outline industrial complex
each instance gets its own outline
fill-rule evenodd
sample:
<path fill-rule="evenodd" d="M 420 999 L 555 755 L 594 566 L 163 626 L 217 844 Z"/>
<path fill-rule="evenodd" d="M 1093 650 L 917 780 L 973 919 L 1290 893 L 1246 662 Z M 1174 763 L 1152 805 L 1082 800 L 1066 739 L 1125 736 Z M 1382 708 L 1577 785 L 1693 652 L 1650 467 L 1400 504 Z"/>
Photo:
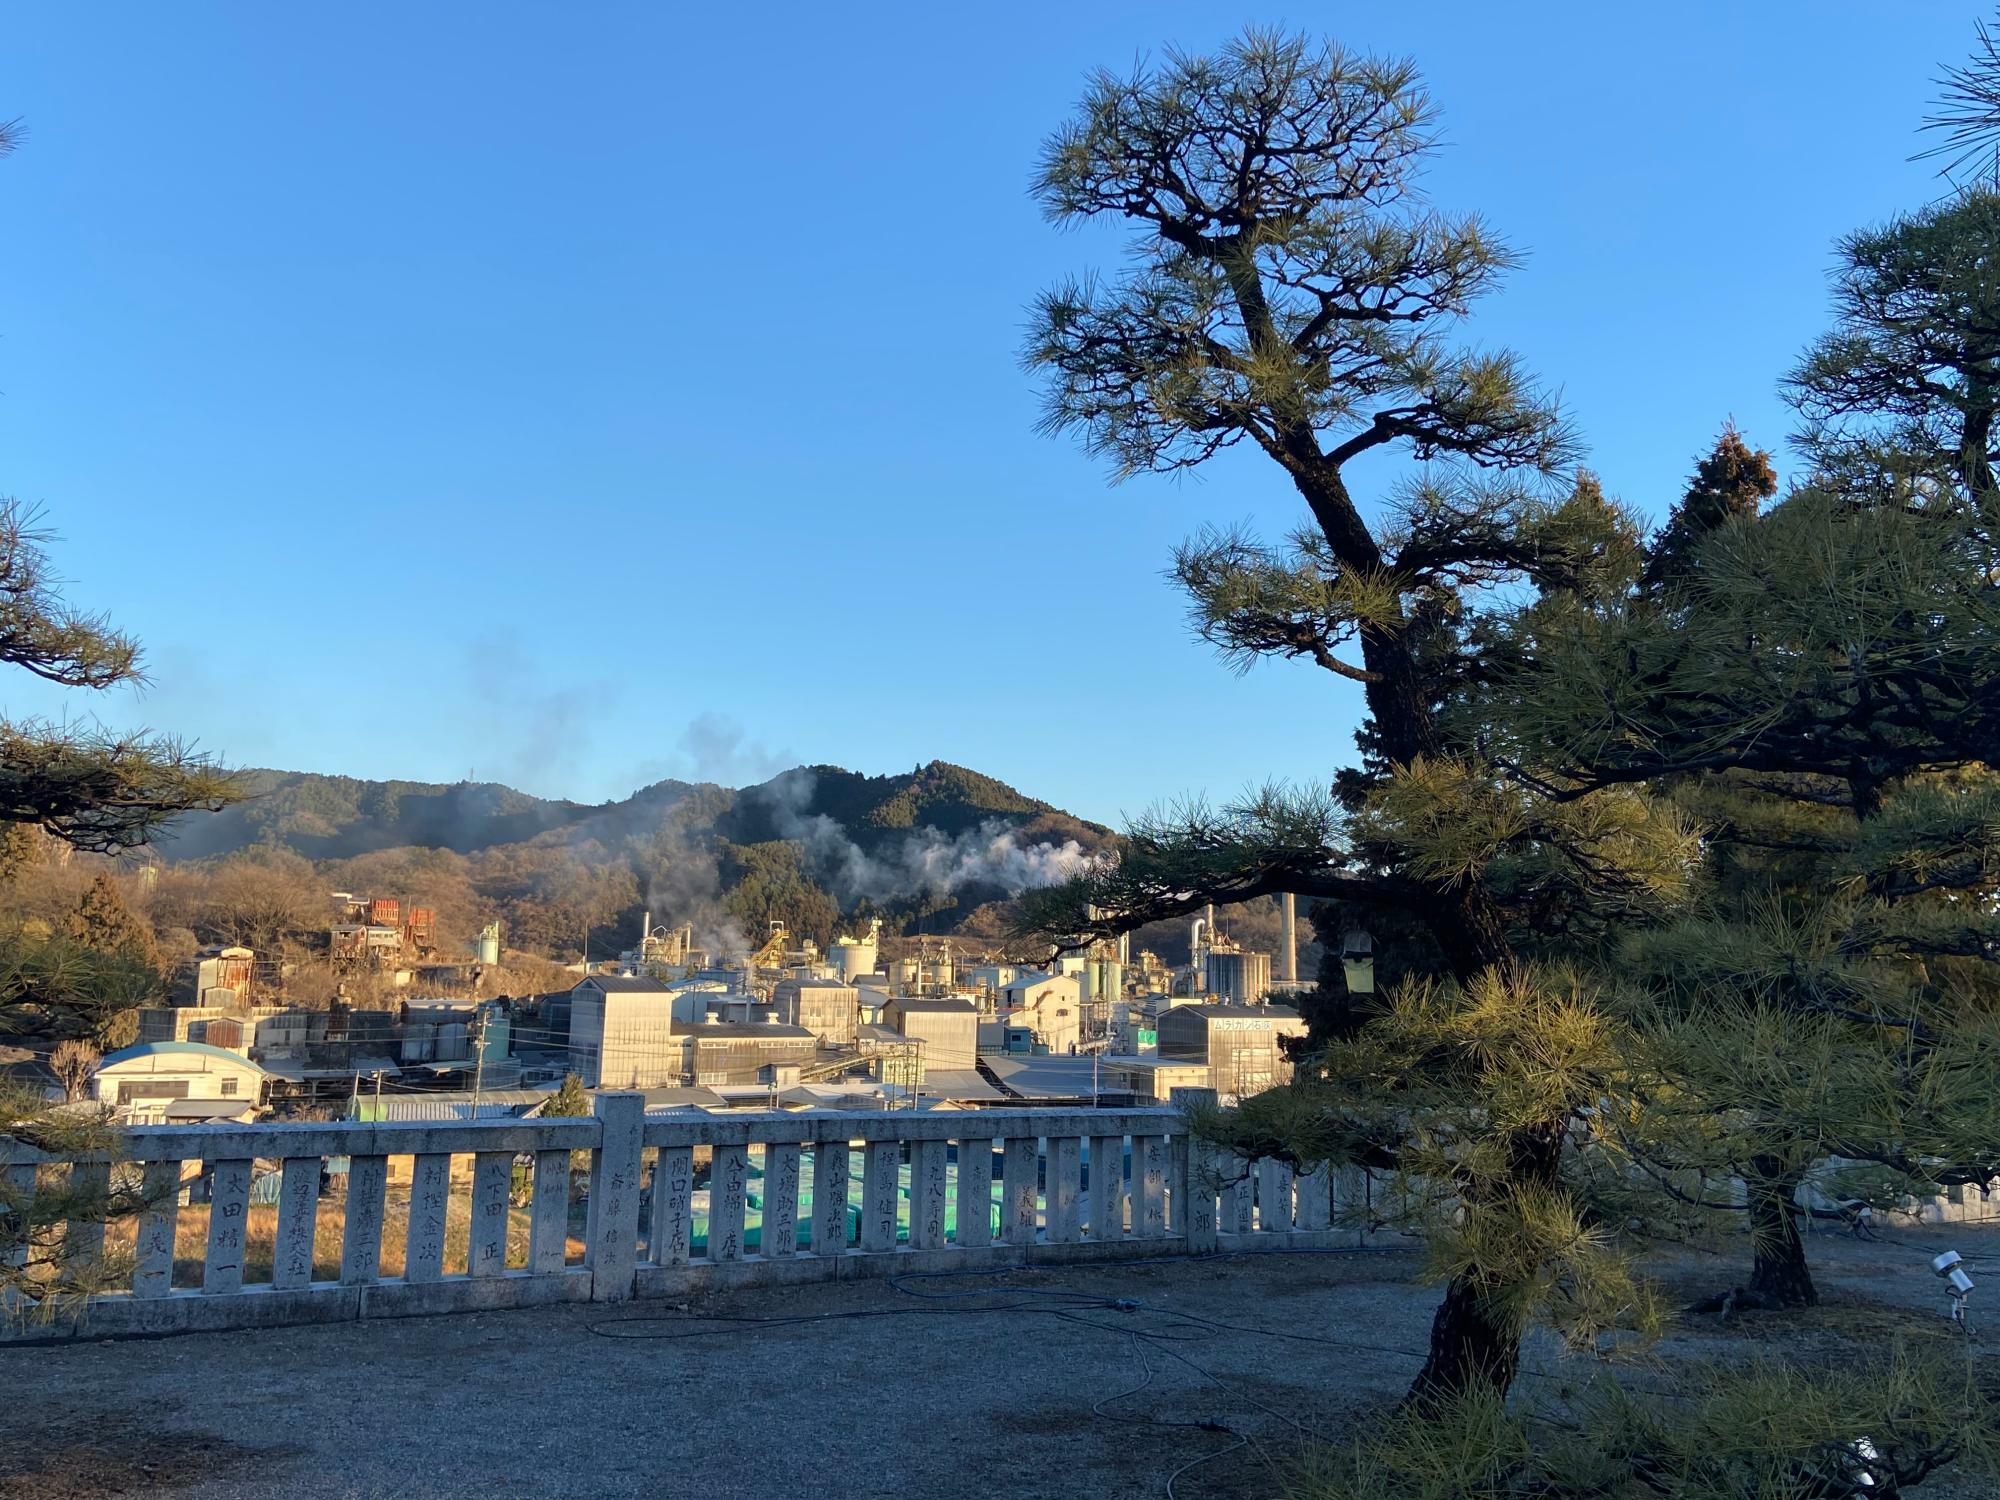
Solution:
<path fill-rule="evenodd" d="M 887 959 L 879 920 L 843 933 L 823 950 L 774 924 L 734 955 L 703 950 L 691 925 L 645 919 L 639 942 L 612 961 L 576 965 L 572 984 L 528 994 L 469 999 L 457 991 L 425 994 L 422 979 L 445 971 L 428 908 L 335 892 L 328 947 L 346 965 L 396 966 L 407 999 L 306 1009 L 262 1001 L 252 950 L 226 947 L 203 954 L 188 1003 L 142 1010 L 138 1043 L 102 1059 L 94 1094 L 130 1123 L 280 1117 L 332 1106 L 372 1119 L 530 1114 L 571 1074 L 587 1089 L 643 1090 L 652 1109 L 995 1108 L 1054 1102 L 1124 1106 L 1165 1101 L 1176 1087 L 1211 1087 L 1226 1099 L 1257 1092 L 1291 1076 L 1287 1042 L 1307 1029 L 1291 1000 L 1299 988 L 1294 904 L 1286 898 L 1279 954 L 1247 951 L 1221 934 L 1213 907 L 1191 922 L 1189 962 L 1170 967 L 1122 937 L 1081 944 L 1037 967 L 956 953 L 951 939 L 921 940 L 903 956 Z M 491 967 L 501 955 L 497 925 L 480 933 L 471 966 Z"/>

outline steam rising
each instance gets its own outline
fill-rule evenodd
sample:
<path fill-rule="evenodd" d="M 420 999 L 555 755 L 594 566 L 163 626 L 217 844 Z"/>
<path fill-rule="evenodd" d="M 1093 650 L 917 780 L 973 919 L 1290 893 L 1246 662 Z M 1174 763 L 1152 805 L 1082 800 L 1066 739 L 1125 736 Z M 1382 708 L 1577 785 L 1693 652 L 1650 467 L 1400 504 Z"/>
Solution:
<path fill-rule="evenodd" d="M 1087 869 L 1095 857 L 1074 838 L 1057 844 L 1026 840 L 1002 818 L 992 818 L 955 836 L 929 826 L 912 829 L 865 849 L 832 817 L 810 811 L 817 779 L 803 768 L 738 793 L 744 807 L 765 814 L 776 836 L 802 846 L 804 870 L 846 910 L 865 900 L 881 906 L 912 899 L 936 900 L 968 889 L 986 896 L 1017 896 L 1026 890 L 1063 881 Z M 693 924 L 697 943 L 718 954 L 739 954 L 756 944 L 723 906 L 724 894 L 715 853 L 670 823 L 654 835 L 646 852 L 646 900 L 657 922 Z"/>
<path fill-rule="evenodd" d="M 834 818 L 804 811 L 812 801 L 815 778 L 803 770 L 747 792 L 769 807 L 780 836 L 804 844 L 807 868 L 845 908 L 865 899 L 880 903 L 911 897 L 939 898 L 967 887 L 993 888 L 1012 898 L 1027 889 L 1058 883 L 1087 869 L 1092 857 L 1077 840 L 1066 840 L 1061 845 L 1025 842 L 1003 819 L 993 818 L 954 838 L 931 826 L 915 829 L 873 854 L 856 843 Z"/>

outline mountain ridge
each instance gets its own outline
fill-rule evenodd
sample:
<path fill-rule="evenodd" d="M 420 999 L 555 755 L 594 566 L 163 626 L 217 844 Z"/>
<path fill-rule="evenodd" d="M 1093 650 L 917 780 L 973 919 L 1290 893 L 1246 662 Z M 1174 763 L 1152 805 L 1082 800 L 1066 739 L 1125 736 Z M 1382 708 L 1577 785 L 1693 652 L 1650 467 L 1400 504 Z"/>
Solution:
<path fill-rule="evenodd" d="M 908 772 L 871 776 L 827 764 L 799 766 L 745 788 L 667 778 L 601 804 L 538 796 L 495 782 L 436 783 L 254 767 L 241 773 L 253 789 L 250 798 L 218 813 L 186 814 L 156 839 L 153 852 L 172 862 L 195 862 L 259 847 L 283 849 L 313 860 L 340 860 L 397 848 L 435 848 L 465 854 L 556 838 L 605 842 L 658 827 L 691 800 L 704 804 L 714 833 L 734 844 L 747 845 L 797 838 L 802 828 L 829 819 L 865 849 L 923 828 L 962 837 L 997 819 L 1034 841 L 1100 843 L 1111 831 L 969 768 L 935 759 Z"/>

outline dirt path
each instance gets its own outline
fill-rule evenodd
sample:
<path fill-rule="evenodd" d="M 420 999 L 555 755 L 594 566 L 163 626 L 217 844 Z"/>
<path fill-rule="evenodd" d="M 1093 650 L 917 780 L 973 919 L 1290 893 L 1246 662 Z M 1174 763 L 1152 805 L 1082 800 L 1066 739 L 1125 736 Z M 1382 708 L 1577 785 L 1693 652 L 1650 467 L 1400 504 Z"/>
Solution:
<path fill-rule="evenodd" d="M 1395 1399 L 1422 1356 L 1434 1293 L 1410 1282 L 1415 1258 L 1399 1252 L 1166 1262 L 963 1278 L 809 1286 L 709 1298 L 693 1306 L 639 1303 L 0 1351 L 0 1385 L 11 1401 L 0 1437 L 0 1500 L 69 1500 L 115 1494 L 222 1500 L 292 1494 L 406 1500 L 452 1497 L 704 1497 L 708 1500 L 859 1494 L 920 1500 L 1158 1500 L 1174 1471 L 1181 1500 L 1268 1496 L 1305 1430 L 1338 1437 L 1357 1410 Z M 1804 1354 L 1838 1346 L 1868 1348 L 1892 1329 L 1935 1330 L 1943 1303 L 1924 1261 L 1932 1240 L 2000 1258 L 2000 1236 L 1956 1229 L 1814 1245 L 1828 1305 L 1798 1317 L 1695 1322 L 1677 1330 L 1651 1357 L 1664 1362 L 1765 1348 Z M 1572 1383 L 1604 1373 L 1537 1340 L 1529 1351 L 1530 1378 Z M 1683 1256 L 1661 1267 L 1688 1294 L 1729 1280 L 1729 1262 Z M 1995 1334 L 1979 1343 L 2000 1350 L 2000 1259 L 1994 1261 Z"/>

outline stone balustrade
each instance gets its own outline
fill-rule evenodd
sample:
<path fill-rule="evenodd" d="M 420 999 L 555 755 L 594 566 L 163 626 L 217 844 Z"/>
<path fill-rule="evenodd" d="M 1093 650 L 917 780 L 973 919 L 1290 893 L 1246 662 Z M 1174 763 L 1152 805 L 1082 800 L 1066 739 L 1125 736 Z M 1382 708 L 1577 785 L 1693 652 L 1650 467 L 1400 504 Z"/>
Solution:
<path fill-rule="evenodd" d="M 639 1093 L 599 1094 L 592 1118 L 130 1128 L 112 1159 L 53 1160 L 0 1139 L 0 1172 L 73 1173 L 135 1190 L 143 1202 L 130 1229 L 113 1224 L 114 1248 L 129 1254 L 129 1285 L 92 1294 L 82 1315 L 40 1320 L 14 1308 L 0 1339 L 162 1333 L 682 1295 L 705 1289 L 950 1269 L 1350 1243 L 1355 1233 L 1334 1229 L 1337 1202 L 1366 1190 L 1356 1174 L 1322 1172 L 1298 1179 L 1280 1162 L 1225 1166 L 1174 1109 L 819 1112 L 646 1116 Z M 81 1250 L 104 1245 L 104 1225 L 70 1230 Z"/>

